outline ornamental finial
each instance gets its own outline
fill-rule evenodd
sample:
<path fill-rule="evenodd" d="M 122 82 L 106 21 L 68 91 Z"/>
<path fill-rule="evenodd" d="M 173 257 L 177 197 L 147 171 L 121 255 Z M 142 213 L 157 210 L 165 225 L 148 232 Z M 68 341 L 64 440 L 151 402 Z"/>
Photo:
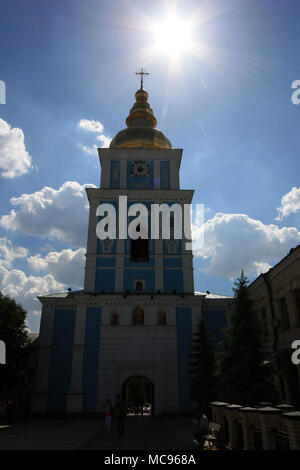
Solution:
<path fill-rule="evenodd" d="M 136 75 L 140 75 L 141 79 L 140 77 L 141 81 L 141 88 L 143 91 L 143 78 L 145 74 L 145 76 L 150 74 L 147 72 L 142 68 L 141 67 L 140 71 L 135 72 Z"/>

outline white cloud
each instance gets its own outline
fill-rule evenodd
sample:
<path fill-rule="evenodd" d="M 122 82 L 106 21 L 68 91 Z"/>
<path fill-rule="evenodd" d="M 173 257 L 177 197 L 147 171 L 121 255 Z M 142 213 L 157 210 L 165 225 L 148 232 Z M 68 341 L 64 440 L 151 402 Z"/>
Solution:
<path fill-rule="evenodd" d="M 276 209 L 279 213 L 275 220 L 282 220 L 286 217 L 293 213 L 300 211 L 300 188 L 293 187 L 290 191 L 281 198 L 281 206 Z"/>
<path fill-rule="evenodd" d="M 26 248 L 13 246 L 13 245 L 10 240 L 5 237 L 1 237 L 3 238 L 0 238 L 0 263 L 1 265 L 7 267 L 5 268 L 10 268 L 12 264 L 13 261 L 17 258 L 23 258 L 27 257 L 28 251 Z"/>
<path fill-rule="evenodd" d="M 13 245 L 10 240 L 4 237 L 0 239 L 0 290 L 3 294 L 15 299 L 18 304 L 19 302 L 28 313 L 26 322 L 29 327 L 30 331 L 38 332 L 41 309 L 41 305 L 37 298 L 38 295 L 47 295 L 62 292 L 71 285 L 81 288 L 83 283 L 84 270 L 85 250 L 81 248 L 75 251 L 69 249 L 58 252 L 50 252 L 44 258 L 39 254 L 28 258 L 28 263 L 31 269 L 35 271 L 46 271 L 41 275 L 29 275 L 19 269 L 12 268 L 12 264 L 15 259 L 27 257 L 28 252 L 25 248 Z"/>
<path fill-rule="evenodd" d="M 88 210 L 89 206 L 85 190 L 86 187 L 96 187 L 91 184 L 81 185 L 76 182 L 66 182 L 57 190 L 50 187 L 45 187 L 41 190 L 30 194 L 22 194 L 21 196 L 11 198 L 10 201 L 15 208 L 9 214 L 5 215 L 0 218 L 0 225 L 8 230 L 19 231 L 26 234 L 44 238 L 58 239 L 68 243 L 72 246 L 76 247 L 82 247 L 86 245 L 86 239 L 88 219 Z"/>
<path fill-rule="evenodd" d="M 256 269 L 256 273 L 263 273 L 267 272 L 272 266 L 269 263 L 265 262 L 254 262 L 253 264 Z"/>
<path fill-rule="evenodd" d="M 112 139 L 104 135 L 98 135 L 97 138 L 98 141 L 102 142 L 101 148 L 108 148 Z"/>
<path fill-rule="evenodd" d="M 2 171 L 1 175 L 6 178 L 14 178 L 28 172 L 32 166 L 32 161 L 30 156 L 25 147 L 24 140 L 24 134 L 21 128 L 12 128 L 7 122 L 0 118 L 0 168 Z"/>
<path fill-rule="evenodd" d="M 39 254 L 28 258 L 29 266 L 35 271 L 46 271 L 54 276 L 57 281 L 67 285 L 71 285 L 82 289 L 83 283 L 85 256 L 85 251 L 82 247 L 73 252 L 71 249 L 62 250 L 61 252 L 50 252 L 44 258 Z"/>
<path fill-rule="evenodd" d="M 78 127 L 88 132 L 97 133 L 96 139 L 102 143 L 101 148 L 108 148 L 112 139 L 107 136 L 103 134 L 104 128 L 103 124 L 101 122 L 92 120 L 85 119 L 81 119 L 78 123 Z M 79 147 L 80 146 L 85 153 L 90 154 L 97 152 L 97 146 L 94 144 L 92 147 L 80 144 Z"/>
<path fill-rule="evenodd" d="M 102 123 L 98 121 L 93 120 L 81 119 L 78 124 L 78 127 L 82 129 L 86 130 L 89 132 L 102 133 L 104 129 L 104 127 Z"/>
<path fill-rule="evenodd" d="M 213 218 L 205 222 L 204 227 L 204 247 L 196 253 L 196 255 L 208 260 L 210 265 L 204 271 L 217 275 L 225 276 L 231 279 L 239 275 L 242 267 L 247 274 L 259 274 L 278 261 L 287 254 L 290 249 L 300 243 L 300 233 L 295 227 L 286 227 L 280 228 L 275 225 L 267 225 L 259 220 L 253 219 L 245 214 L 230 214 L 216 213 Z M 197 230 L 200 234 L 199 228 L 195 228 L 193 232 L 197 237 Z"/>
<path fill-rule="evenodd" d="M 95 154 L 96 156 L 97 152 L 97 146 L 94 144 L 92 147 L 83 145 L 81 144 L 79 144 L 79 146 L 85 153 L 90 154 Z"/>
<path fill-rule="evenodd" d="M 38 276 L 26 275 L 22 270 L 12 269 L 10 270 L 3 266 L 0 261 L 0 281 L 1 291 L 3 294 L 15 299 L 18 304 L 19 302 L 29 314 L 27 317 L 26 322 L 31 332 L 38 332 L 40 317 L 41 305 L 36 296 L 39 295 L 47 295 L 64 291 L 66 287 L 61 283 L 57 282 L 52 274 L 48 274 L 42 277 Z"/>

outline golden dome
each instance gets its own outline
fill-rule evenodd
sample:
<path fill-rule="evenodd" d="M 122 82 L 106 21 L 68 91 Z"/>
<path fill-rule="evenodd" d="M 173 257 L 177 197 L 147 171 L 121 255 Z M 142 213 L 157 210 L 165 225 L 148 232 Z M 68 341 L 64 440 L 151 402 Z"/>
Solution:
<path fill-rule="evenodd" d="M 156 129 L 157 121 L 148 102 L 148 95 L 147 91 L 141 88 L 135 93 L 136 102 L 132 107 L 126 120 L 127 127 L 119 132 L 112 140 L 110 144 L 110 148 L 154 148 L 171 149 L 172 145 L 165 135 L 160 130 Z"/>

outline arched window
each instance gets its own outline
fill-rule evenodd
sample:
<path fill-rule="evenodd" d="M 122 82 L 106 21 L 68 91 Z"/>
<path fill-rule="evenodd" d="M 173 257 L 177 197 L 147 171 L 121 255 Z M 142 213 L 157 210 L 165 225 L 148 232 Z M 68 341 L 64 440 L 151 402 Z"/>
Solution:
<path fill-rule="evenodd" d="M 111 324 L 112 326 L 116 326 L 119 325 L 119 314 L 118 312 L 114 310 L 111 314 Z"/>
<path fill-rule="evenodd" d="M 144 286 L 143 281 L 139 280 L 135 282 L 135 290 L 138 291 L 142 291 L 144 290 Z"/>
<path fill-rule="evenodd" d="M 166 325 L 167 323 L 166 312 L 164 310 L 160 310 L 158 313 L 158 325 Z"/>
<path fill-rule="evenodd" d="M 136 307 L 133 311 L 133 325 L 144 325 L 144 310 L 140 307 Z"/>

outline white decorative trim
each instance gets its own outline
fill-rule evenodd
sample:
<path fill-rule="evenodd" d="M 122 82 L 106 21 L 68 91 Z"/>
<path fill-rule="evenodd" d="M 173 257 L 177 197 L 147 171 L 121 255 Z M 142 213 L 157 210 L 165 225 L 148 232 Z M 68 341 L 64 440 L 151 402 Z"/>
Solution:
<path fill-rule="evenodd" d="M 86 312 L 87 305 L 85 304 L 81 304 L 77 306 L 76 315 L 73 345 L 72 368 L 70 384 L 67 396 L 67 406 L 66 411 L 69 413 L 82 412 L 83 400 L 84 395 L 82 387 L 82 380 L 84 359 L 85 341 Z"/>

